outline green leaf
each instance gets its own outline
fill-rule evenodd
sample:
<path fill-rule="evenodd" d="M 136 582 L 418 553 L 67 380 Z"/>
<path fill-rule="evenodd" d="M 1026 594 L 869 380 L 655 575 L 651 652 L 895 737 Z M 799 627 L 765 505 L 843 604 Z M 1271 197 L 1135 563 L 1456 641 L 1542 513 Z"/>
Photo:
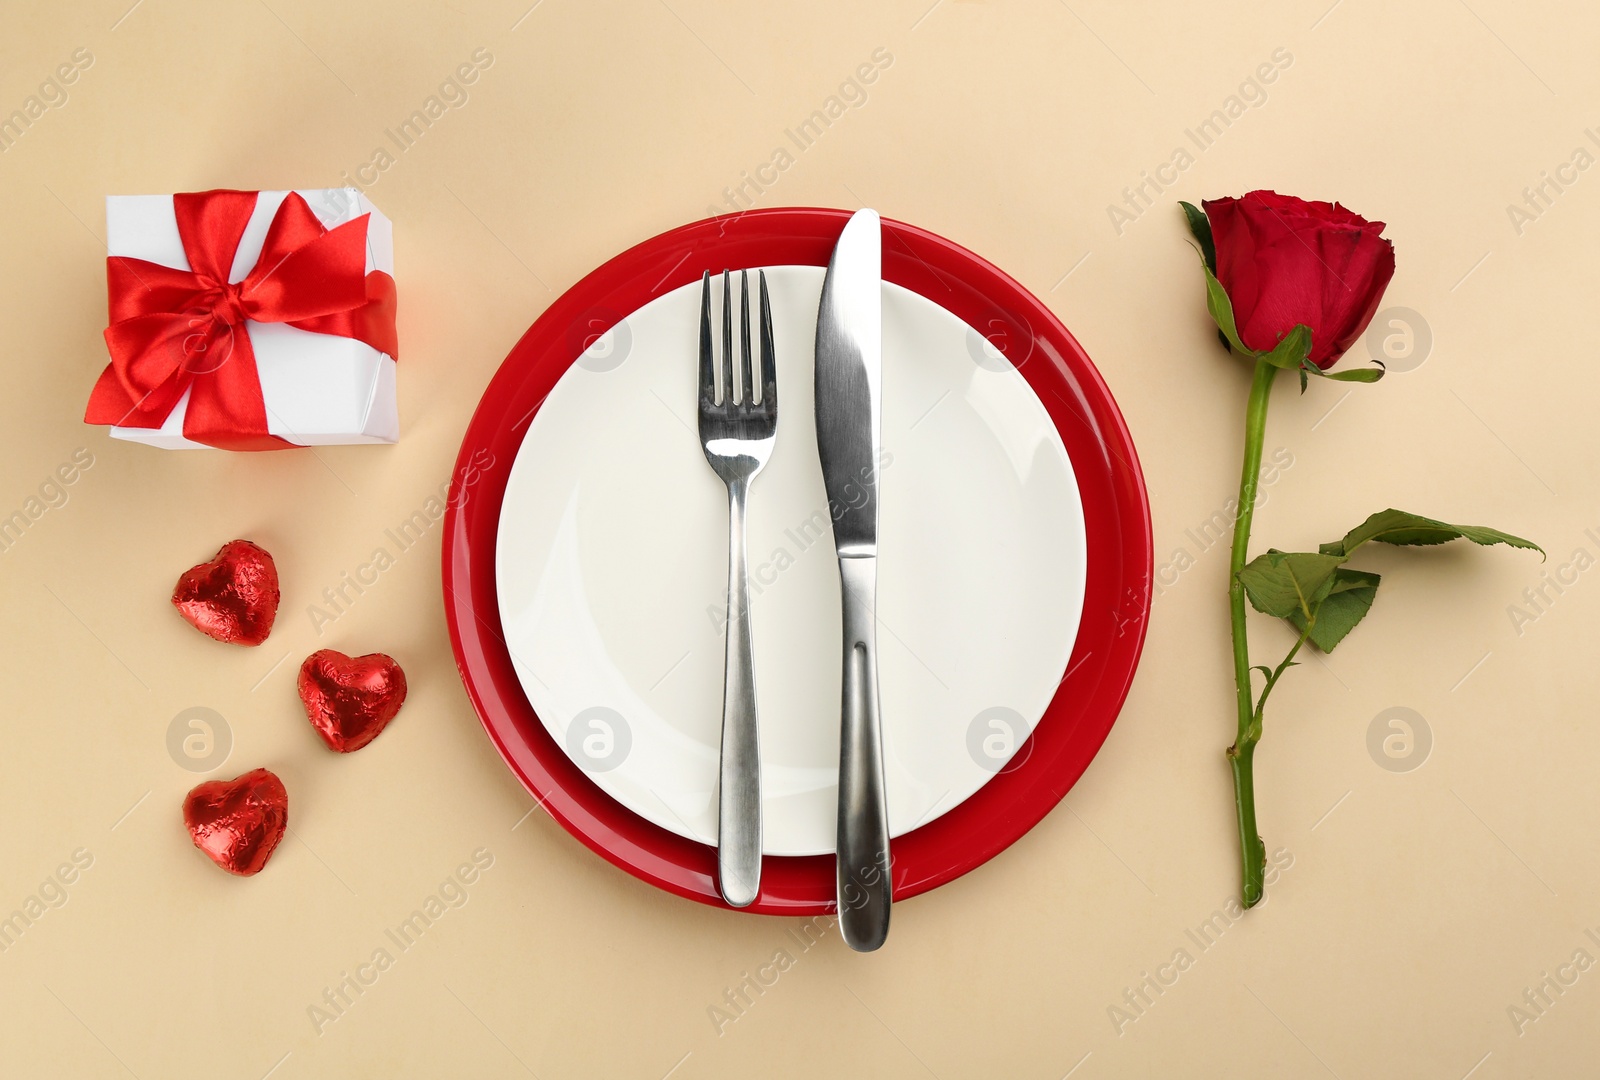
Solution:
<path fill-rule="evenodd" d="M 1253 560 L 1239 572 L 1239 578 L 1252 605 L 1261 613 L 1287 619 L 1296 613 L 1309 620 L 1333 587 L 1335 572 L 1345 560 L 1345 556 L 1320 553 L 1287 553 L 1273 549 Z"/>
<path fill-rule="evenodd" d="M 1380 380 L 1386 372 L 1383 365 L 1378 362 L 1376 367 L 1356 368 L 1335 372 L 1324 371 L 1308 361 L 1301 367 L 1303 384 L 1307 375 L 1316 375 L 1327 380 L 1339 382 L 1374 383 Z"/>
<path fill-rule="evenodd" d="M 1379 575 L 1341 566 L 1334 572 L 1332 588 L 1317 608 L 1308 640 L 1324 653 L 1331 652 L 1366 615 L 1371 608 L 1381 579 Z M 1307 620 L 1297 611 L 1287 618 L 1298 632 L 1305 633 Z"/>
<path fill-rule="evenodd" d="M 1201 250 L 1207 268 L 1214 274 L 1216 270 L 1216 255 L 1212 232 L 1209 220 L 1201 209 L 1185 201 L 1179 201 L 1186 217 L 1188 226 Z"/>
<path fill-rule="evenodd" d="M 1272 350 L 1259 358 L 1283 370 L 1293 370 L 1299 368 L 1304 364 L 1312 346 L 1312 332 L 1308 326 L 1300 323 L 1287 333 Z"/>
<path fill-rule="evenodd" d="M 1494 529 L 1482 526 L 1457 526 L 1391 508 L 1373 515 L 1338 542 L 1321 546 L 1324 553 L 1348 556 L 1363 544 L 1372 541 L 1401 546 L 1422 546 L 1442 544 L 1457 539 L 1465 539 L 1480 545 L 1506 544 L 1513 547 L 1537 551 L 1544 555 L 1543 549 L 1531 541 Z"/>
<path fill-rule="evenodd" d="M 1238 336 L 1231 301 L 1222 285 L 1209 267 L 1203 267 L 1206 276 L 1207 304 L 1208 311 L 1231 346 L 1244 355 L 1254 357 L 1257 353 L 1243 344 Z"/>

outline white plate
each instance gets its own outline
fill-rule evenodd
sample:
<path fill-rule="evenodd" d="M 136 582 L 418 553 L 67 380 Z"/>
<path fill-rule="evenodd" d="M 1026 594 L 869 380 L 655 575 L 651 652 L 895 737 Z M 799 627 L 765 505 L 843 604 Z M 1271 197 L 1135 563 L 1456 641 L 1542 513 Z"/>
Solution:
<path fill-rule="evenodd" d="M 685 837 L 715 845 L 727 567 L 727 494 L 705 461 L 696 430 L 696 365 L 700 288 L 696 282 L 655 299 L 603 334 L 564 375 L 532 420 L 508 479 L 496 546 L 497 589 L 507 645 L 530 703 L 551 735 L 603 790 L 641 817 Z M 999 771 L 1038 720 L 1063 677 L 1080 620 L 1086 572 L 1082 506 L 1069 458 L 1045 410 L 1022 377 L 967 324 L 914 292 L 883 285 L 883 398 L 878 610 L 881 694 L 891 835 L 901 835 L 958 805 Z M 748 528 L 766 854 L 815 855 L 834 851 L 840 703 L 841 626 L 837 568 L 815 440 L 812 351 L 823 268 L 767 267 L 776 338 L 779 420 L 773 458 L 751 487 Z"/>

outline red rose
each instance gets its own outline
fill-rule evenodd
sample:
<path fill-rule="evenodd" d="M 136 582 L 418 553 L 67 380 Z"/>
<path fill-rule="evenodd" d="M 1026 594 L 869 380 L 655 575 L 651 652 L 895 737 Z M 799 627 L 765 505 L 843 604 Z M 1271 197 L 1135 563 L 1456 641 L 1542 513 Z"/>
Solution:
<path fill-rule="evenodd" d="M 1312 202 L 1259 189 L 1241 197 L 1204 201 L 1202 205 L 1210 223 L 1216 255 L 1216 275 L 1230 299 L 1240 340 L 1251 349 L 1268 352 L 1296 325 L 1305 324 L 1312 331 L 1311 361 L 1324 370 L 1333 365 L 1366 329 L 1395 270 L 1394 246 L 1381 235 L 1385 223 L 1371 222 L 1335 203 Z"/>

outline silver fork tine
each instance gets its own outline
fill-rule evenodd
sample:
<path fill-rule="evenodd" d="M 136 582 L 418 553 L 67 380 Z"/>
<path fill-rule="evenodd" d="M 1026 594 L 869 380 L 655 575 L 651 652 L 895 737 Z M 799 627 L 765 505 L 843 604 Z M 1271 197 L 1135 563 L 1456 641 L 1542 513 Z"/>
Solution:
<path fill-rule="evenodd" d="M 741 270 L 741 313 L 740 328 L 741 350 L 741 403 L 747 407 L 755 405 L 755 387 L 752 372 L 750 297 L 747 270 Z"/>
<path fill-rule="evenodd" d="M 762 383 L 761 405 L 764 411 L 770 412 L 775 408 L 776 390 L 772 317 L 764 271 L 759 271 L 760 309 L 760 359 Z"/>
<path fill-rule="evenodd" d="M 709 271 L 704 271 L 702 283 L 702 300 L 700 324 L 699 363 L 699 396 L 702 407 L 715 403 L 716 399 L 712 334 L 711 328 Z"/>
<path fill-rule="evenodd" d="M 733 351 L 732 328 L 732 310 L 729 272 L 725 269 L 722 276 L 723 283 L 722 334 L 723 351 L 721 365 L 723 388 L 722 405 L 737 404 L 738 399 L 735 393 L 732 362 Z"/>

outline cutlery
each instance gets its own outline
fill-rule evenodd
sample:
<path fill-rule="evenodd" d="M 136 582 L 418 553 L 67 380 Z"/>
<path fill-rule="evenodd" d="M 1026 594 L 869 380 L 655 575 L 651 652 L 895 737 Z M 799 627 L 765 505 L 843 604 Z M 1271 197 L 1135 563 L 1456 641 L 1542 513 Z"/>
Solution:
<path fill-rule="evenodd" d="M 775 437 L 777 406 L 772 321 L 764 272 L 760 276 L 760 382 L 757 386 L 752 368 L 748 271 L 741 271 L 740 364 L 733 363 L 732 303 L 728 270 L 722 274 L 721 365 L 718 381 L 712 336 L 710 272 L 703 274 L 698 373 L 699 433 L 708 463 L 727 486 L 729 501 L 729 575 L 726 628 L 725 679 L 719 789 L 718 882 L 723 899 L 733 907 L 748 907 L 759 891 L 762 848 L 761 794 L 758 727 L 751 633 L 745 528 L 747 497 L 752 480 L 769 460 Z"/>
<path fill-rule="evenodd" d="M 815 400 L 818 449 L 831 512 L 840 575 L 843 624 L 843 667 L 836 856 L 838 912 L 842 935 L 852 949 L 869 952 L 882 946 L 888 932 L 891 901 L 888 823 L 884 778 L 875 630 L 875 608 L 881 397 L 881 227 L 877 212 L 864 208 L 849 218 L 829 262 L 819 306 L 815 364 Z"/>

